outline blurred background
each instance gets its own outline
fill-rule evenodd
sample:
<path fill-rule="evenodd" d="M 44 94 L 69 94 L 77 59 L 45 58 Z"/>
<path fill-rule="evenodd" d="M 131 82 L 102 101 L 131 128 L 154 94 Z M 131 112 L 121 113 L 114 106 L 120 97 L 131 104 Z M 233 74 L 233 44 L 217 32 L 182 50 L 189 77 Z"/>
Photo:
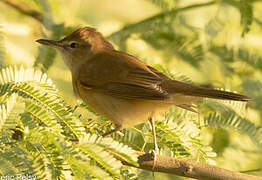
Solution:
<path fill-rule="evenodd" d="M 248 104 L 212 101 L 202 101 L 198 103 L 200 115 L 192 115 L 195 121 L 201 121 L 198 125 L 201 143 L 207 145 L 210 152 L 209 162 L 228 169 L 262 175 L 262 65 L 262 2 L 258 0 L 216 0 L 212 1 L 196 0 L 124 0 L 120 1 L 112 0 L 0 0 L 0 63 L 2 67 L 10 65 L 21 65 L 39 68 L 48 74 L 53 81 L 68 104 L 72 106 L 76 105 L 76 101 L 72 91 L 71 78 L 70 72 L 62 61 L 61 56 L 51 49 L 42 46 L 34 41 L 40 38 L 60 39 L 79 27 L 88 26 L 94 27 L 104 35 L 108 40 L 114 44 L 115 48 L 133 55 L 164 72 L 173 78 L 194 83 L 238 92 L 250 96 L 252 99 Z M 222 115 L 229 112 L 235 116 L 226 118 L 216 118 L 216 110 Z M 156 174 L 156 178 L 173 179 L 174 176 Z M 141 172 L 145 178 L 151 178 L 151 173 Z M 193 155 L 194 159 L 198 159 L 197 155 Z M 162 152 L 168 155 L 168 150 Z M 230 111 L 224 107 L 229 107 Z M 212 114 L 208 114 L 211 110 Z"/>

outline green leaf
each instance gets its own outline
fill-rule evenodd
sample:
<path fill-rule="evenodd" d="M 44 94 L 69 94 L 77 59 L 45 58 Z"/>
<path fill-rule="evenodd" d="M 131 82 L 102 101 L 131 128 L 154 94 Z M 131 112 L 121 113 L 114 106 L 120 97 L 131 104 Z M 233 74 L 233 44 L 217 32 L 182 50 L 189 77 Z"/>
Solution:
<path fill-rule="evenodd" d="M 58 123 L 60 123 L 64 129 L 64 134 L 67 135 L 71 134 L 72 138 L 77 138 L 81 137 L 84 133 L 84 129 L 82 124 L 79 120 L 78 117 L 69 112 L 67 108 L 59 97 L 55 95 L 41 90 L 36 88 L 32 84 L 28 83 L 20 83 L 13 87 L 13 91 L 17 93 L 22 97 L 32 101 L 40 105 L 41 107 L 54 114 L 57 119 Z"/>
<path fill-rule="evenodd" d="M 227 63 L 231 63 L 239 61 L 246 63 L 257 70 L 262 71 L 262 57 L 256 54 L 251 54 L 247 49 L 243 48 L 233 49 L 234 48 L 229 48 L 225 45 L 219 46 L 214 44 L 209 46 L 209 51 L 213 53 L 223 61 Z"/>
<path fill-rule="evenodd" d="M 82 124 L 77 116 L 71 113 L 59 95 L 57 90 L 50 79 L 43 73 L 41 71 L 30 68 L 25 69 L 22 67 L 18 68 L 15 66 L 2 69 L 0 76 L 1 90 L 1 94 L 6 94 L 8 98 L 8 94 L 17 93 L 21 97 L 29 101 L 33 104 L 36 104 L 41 112 L 45 113 L 45 117 L 47 117 L 47 112 L 50 113 L 50 112 L 54 115 L 57 122 L 65 126 L 62 126 L 64 131 L 63 133 L 68 135 L 70 134 L 71 138 L 75 138 L 79 137 L 84 134 L 84 129 Z M 34 105 L 34 107 L 29 108 L 33 114 L 33 109 L 36 116 L 41 114 L 36 114 L 36 113 L 34 108 L 38 108 Z M 49 119 L 44 119 L 48 125 L 51 123 Z"/>
<path fill-rule="evenodd" d="M 19 114 L 23 112 L 23 108 L 24 108 L 23 104 L 17 100 L 17 96 L 16 94 L 12 94 L 3 104 L 0 105 L 0 135 L 2 140 L 3 138 L 5 142 L 6 141 L 11 138 L 12 134 L 13 134 L 15 129 L 16 129 L 17 120 L 19 119 Z"/>
<path fill-rule="evenodd" d="M 33 164 L 35 170 L 36 168 L 38 178 L 42 177 L 44 179 L 61 179 L 59 178 L 65 179 L 64 176 L 63 172 L 67 167 L 68 169 L 68 164 L 66 163 L 59 144 L 58 145 L 56 137 L 52 136 L 52 134 L 47 131 L 44 131 L 41 127 L 30 131 L 26 133 L 24 138 L 23 140 L 19 142 L 19 146 L 29 153 L 33 160 Z"/>
<path fill-rule="evenodd" d="M 33 117 L 37 118 L 41 123 L 44 123 L 44 125 L 48 131 L 49 133 L 53 134 L 58 137 L 63 137 L 62 133 L 63 131 L 63 130 L 60 124 L 58 124 L 56 120 L 54 115 L 50 114 L 47 110 L 38 105 L 33 103 L 33 102 L 26 100 L 25 103 L 25 110 L 30 113 Z M 34 119 L 32 120 L 33 122 L 30 121 L 28 117 L 25 117 L 25 121 L 23 121 L 25 125 L 30 127 L 31 124 L 29 123 L 33 123 L 37 120 Z M 37 125 L 39 126 L 40 123 L 33 126 L 33 127 Z M 21 116 L 22 119 L 25 116 Z"/>
<path fill-rule="evenodd" d="M 114 141 L 113 139 L 109 138 L 104 138 L 99 140 L 102 140 L 96 144 L 100 145 L 99 146 L 106 148 L 104 149 L 109 152 L 109 153 L 114 155 L 122 159 L 130 164 L 135 165 L 133 166 L 138 166 L 137 159 L 137 155 L 134 151 L 134 150 L 129 147 L 128 146 L 118 142 L 119 141 Z"/>
<path fill-rule="evenodd" d="M 1 159 L 0 168 L 1 174 L 6 175 L 25 174 L 29 174 L 33 175 L 35 174 L 35 170 L 33 167 L 33 160 L 29 154 L 19 147 L 14 142 L 6 143 L 0 142 L 0 161 Z"/>
<path fill-rule="evenodd" d="M 89 134 L 80 139 L 80 144 L 82 144 L 91 143 L 103 148 L 103 149 L 111 154 L 116 156 L 126 161 L 127 162 L 136 166 L 138 165 L 137 162 L 137 156 L 134 151 L 129 147 L 128 146 L 123 144 L 116 141 L 111 138 L 99 138 L 95 135 L 91 135 Z"/>
<path fill-rule="evenodd" d="M 90 179 L 95 178 L 103 180 L 104 179 L 113 179 L 113 177 L 103 168 L 97 164 L 95 160 L 90 159 L 89 154 L 86 154 L 87 151 L 83 151 L 77 147 L 79 146 L 77 145 L 72 146 L 72 143 L 65 143 L 61 142 L 61 149 L 64 157 L 66 161 L 69 165 L 73 173 L 74 177 L 82 179 L 82 178 L 86 179 Z M 99 154 L 98 154 L 94 156 L 99 156 Z"/>
<path fill-rule="evenodd" d="M 97 145 L 97 141 L 99 141 L 99 138 L 95 135 L 86 135 L 85 137 L 80 139 L 79 144 L 77 147 L 83 152 L 93 159 L 98 163 L 109 173 L 114 177 L 118 177 L 120 176 L 120 172 L 119 170 L 121 166 L 121 162 L 120 162 L 113 157 L 112 155 L 105 151 L 106 147 L 103 148 Z"/>
<path fill-rule="evenodd" d="M 243 37 L 250 31 L 250 27 L 253 21 L 253 8 L 251 3 L 250 0 L 240 0 L 240 8 L 241 20 L 240 22 L 243 27 L 242 33 L 242 37 Z"/>
<path fill-rule="evenodd" d="M 145 40 L 147 42 L 157 50 L 163 50 L 167 54 L 173 55 L 190 64 L 196 67 L 198 66 L 200 61 L 204 60 L 204 53 L 202 45 L 200 42 L 199 38 L 196 36 L 185 36 L 177 34 L 171 31 L 170 33 L 170 30 L 165 32 L 162 28 L 158 30 L 155 26 L 154 31 L 150 31 L 141 35 L 141 38 Z"/>
<path fill-rule="evenodd" d="M 262 127 L 256 125 L 249 120 L 245 118 L 239 116 L 235 113 L 231 111 L 232 112 L 224 113 L 223 112 L 223 116 L 218 114 L 219 113 L 211 113 L 208 115 L 204 117 L 204 126 L 206 126 L 212 128 L 232 128 L 237 131 L 243 134 L 247 134 L 253 141 L 258 147 L 262 148 Z"/>

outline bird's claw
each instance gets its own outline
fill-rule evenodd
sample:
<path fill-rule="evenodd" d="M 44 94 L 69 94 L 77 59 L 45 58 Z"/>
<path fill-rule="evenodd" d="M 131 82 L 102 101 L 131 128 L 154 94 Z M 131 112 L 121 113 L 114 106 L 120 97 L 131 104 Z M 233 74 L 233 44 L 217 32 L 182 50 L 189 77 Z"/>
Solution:
<path fill-rule="evenodd" d="M 152 171 L 154 171 L 157 161 L 157 155 L 159 155 L 159 151 L 158 148 L 154 148 L 151 153 L 153 161 Z"/>

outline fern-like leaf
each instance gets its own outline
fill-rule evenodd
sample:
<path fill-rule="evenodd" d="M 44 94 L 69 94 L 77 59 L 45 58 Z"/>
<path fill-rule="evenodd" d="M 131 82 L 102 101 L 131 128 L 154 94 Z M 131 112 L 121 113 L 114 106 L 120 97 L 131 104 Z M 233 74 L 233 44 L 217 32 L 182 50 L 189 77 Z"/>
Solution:
<path fill-rule="evenodd" d="M 33 130 L 31 130 L 27 133 L 25 135 L 23 141 L 19 142 L 19 146 L 29 153 L 32 157 L 34 159 L 33 163 L 34 165 L 34 169 L 38 169 L 37 174 L 38 176 L 43 178 L 44 179 L 63 179 L 64 176 L 63 171 L 68 168 L 68 164 L 66 164 L 65 160 L 62 153 L 61 152 L 59 143 L 57 143 L 57 139 L 50 133 L 44 128 L 40 127 Z"/>
<path fill-rule="evenodd" d="M 240 6 L 241 20 L 241 24 L 243 27 L 242 33 L 242 37 L 244 37 L 246 33 L 248 33 L 250 31 L 250 27 L 252 23 L 253 19 L 253 8 L 251 3 L 250 0 L 240 0 Z"/>
<path fill-rule="evenodd" d="M 181 35 L 176 34 L 169 30 L 170 31 L 164 31 L 163 28 L 157 29 L 155 26 L 154 31 L 150 31 L 141 35 L 142 40 L 143 39 L 151 45 L 156 49 L 159 50 L 163 50 L 167 53 L 171 55 L 175 55 L 177 57 L 194 66 L 198 66 L 199 61 L 203 60 L 204 52 L 203 53 L 203 48 L 197 36 L 188 37 Z"/>
<path fill-rule="evenodd" d="M 112 138 L 99 138 L 95 135 L 91 135 L 89 134 L 81 138 L 80 142 L 85 143 L 91 143 L 95 144 L 100 147 L 101 147 L 106 151 L 113 155 L 115 155 L 121 159 L 125 160 L 127 162 L 136 166 L 138 165 L 137 162 L 137 156 L 134 151 L 129 147 L 126 145 L 125 145 L 113 140 Z"/>
<path fill-rule="evenodd" d="M 29 154 L 19 147 L 13 142 L 6 143 L 0 142 L 0 159 L 1 161 L 0 166 L 0 170 L 2 175 L 6 175 L 25 174 L 29 174 L 33 175 L 35 174 L 35 170 L 33 167 L 33 160 Z"/>
<path fill-rule="evenodd" d="M 70 166 L 74 177 L 89 179 L 95 178 L 98 179 L 108 179 L 110 180 L 114 178 L 104 169 L 97 165 L 96 161 L 91 159 L 90 158 L 86 152 L 87 151 L 83 151 L 76 146 L 72 146 L 72 143 L 63 143 L 62 146 L 62 151 L 66 161 Z"/>
<path fill-rule="evenodd" d="M 126 145 L 120 143 L 110 138 L 102 138 L 104 139 L 100 139 L 100 140 L 97 144 L 100 146 L 105 148 L 105 150 L 118 157 L 131 164 L 135 166 L 138 166 L 137 161 L 137 154 L 135 154 L 134 150 L 133 150 L 129 147 Z"/>
<path fill-rule="evenodd" d="M 119 170 L 121 166 L 121 162 L 120 162 L 117 160 L 111 155 L 107 152 L 103 150 L 105 149 L 97 145 L 97 142 L 99 138 L 95 135 L 86 135 L 85 137 L 80 139 L 79 144 L 77 147 L 84 153 L 86 153 L 89 157 L 93 159 L 103 167 L 109 173 L 114 177 L 118 177 L 120 176 L 120 172 Z"/>
<path fill-rule="evenodd" d="M 223 113 L 223 116 L 220 115 L 216 113 L 212 113 L 207 116 L 204 117 L 204 126 L 210 127 L 213 128 L 217 128 L 221 127 L 226 128 L 232 128 L 240 132 L 240 133 L 247 134 L 261 149 L 262 145 L 262 127 L 260 127 L 256 125 L 247 119 L 239 116 L 235 113 L 233 112 L 229 112 L 227 113 Z"/>
<path fill-rule="evenodd" d="M 64 129 L 64 134 L 71 134 L 71 137 L 74 138 L 80 137 L 84 131 L 82 124 L 77 117 L 70 112 L 58 94 L 56 89 L 51 80 L 47 78 L 46 74 L 45 74 L 38 70 L 35 70 L 31 68 L 25 69 L 22 67 L 18 68 L 15 66 L 14 68 L 10 67 L 6 68 L 2 70 L 0 76 L 1 90 L 1 94 L 5 94 L 16 93 L 21 97 L 30 100 L 33 104 L 35 103 L 44 110 L 41 112 L 45 113 L 50 112 L 55 115 L 56 119 L 60 124 L 64 124 L 66 126 L 62 126 Z M 29 110 L 33 110 L 31 107 Z"/>
<path fill-rule="evenodd" d="M 51 112 L 55 115 L 58 120 L 58 122 L 64 125 L 65 126 L 61 126 L 66 129 L 64 129 L 64 133 L 68 135 L 72 133 L 72 138 L 78 138 L 83 135 L 84 129 L 82 126 L 82 124 L 77 117 L 70 112 L 68 110 L 57 96 L 55 96 L 46 92 L 40 92 L 42 91 L 35 88 L 31 84 L 27 83 L 19 83 L 18 85 L 13 87 L 13 91 L 17 93 L 22 97 L 24 98 L 28 98 L 41 106 L 50 112 Z"/>
<path fill-rule="evenodd" d="M 25 110 L 31 114 L 41 122 L 44 123 L 45 128 L 49 131 L 49 133 L 53 134 L 58 137 L 63 137 L 62 132 L 63 130 L 60 124 L 58 124 L 54 116 L 50 115 L 50 114 L 47 110 L 42 108 L 42 107 L 27 100 L 26 102 L 25 100 Z M 23 121 L 26 126 L 30 125 L 30 121 L 28 119 L 30 118 L 27 118 L 27 121 Z M 33 120 L 34 122 L 37 120 Z M 23 117 L 22 115 L 21 117 Z"/>
<path fill-rule="evenodd" d="M 165 115 L 165 121 L 159 122 L 157 124 L 157 132 L 159 137 L 164 146 L 168 147 L 172 152 L 175 157 L 189 157 L 203 161 L 211 161 L 215 154 L 212 150 L 212 148 L 201 143 L 200 135 L 200 131 L 194 122 L 188 120 L 191 119 L 196 119 L 197 115 L 174 107 L 169 110 Z"/>
<path fill-rule="evenodd" d="M 6 140 L 11 138 L 12 134 L 14 133 L 13 130 L 16 129 L 17 119 L 18 121 L 19 115 L 19 114 L 23 112 L 23 104 L 18 102 L 16 94 L 13 94 L 7 99 L 5 103 L 0 106 L 0 122 L 1 138 L 6 139 Z"/>
<path fill-rule="evenodd" d="M 238 61 L 242 61 L 246 63 L 256 69 L 260 71 L 262 71 L 262 57 L 259 56 L 254 54 L 249 54 L 251 53 L 247 50 L 243 48 L 240 48 L 236 50 L 229 48 L 225 46 L 221 46 L 211 45 L 209 49 L 210 53 L 211 52 L 218 56 L 217 57 L 221 58 L 222 61 L 230 63 Z"/>

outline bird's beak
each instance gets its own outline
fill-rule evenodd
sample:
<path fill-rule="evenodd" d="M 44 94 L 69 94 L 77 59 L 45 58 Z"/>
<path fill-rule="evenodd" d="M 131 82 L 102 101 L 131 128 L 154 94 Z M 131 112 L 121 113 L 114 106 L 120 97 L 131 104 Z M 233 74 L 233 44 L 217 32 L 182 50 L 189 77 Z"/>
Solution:
<path fill-rule="evenodd" d="M 46 45 L 52 47 L 59 47 L 62 45 L 58 42 L 60 41 L 49 40 L 43 39 L 39 39 L 35 41 L 43 45 Z"/>

